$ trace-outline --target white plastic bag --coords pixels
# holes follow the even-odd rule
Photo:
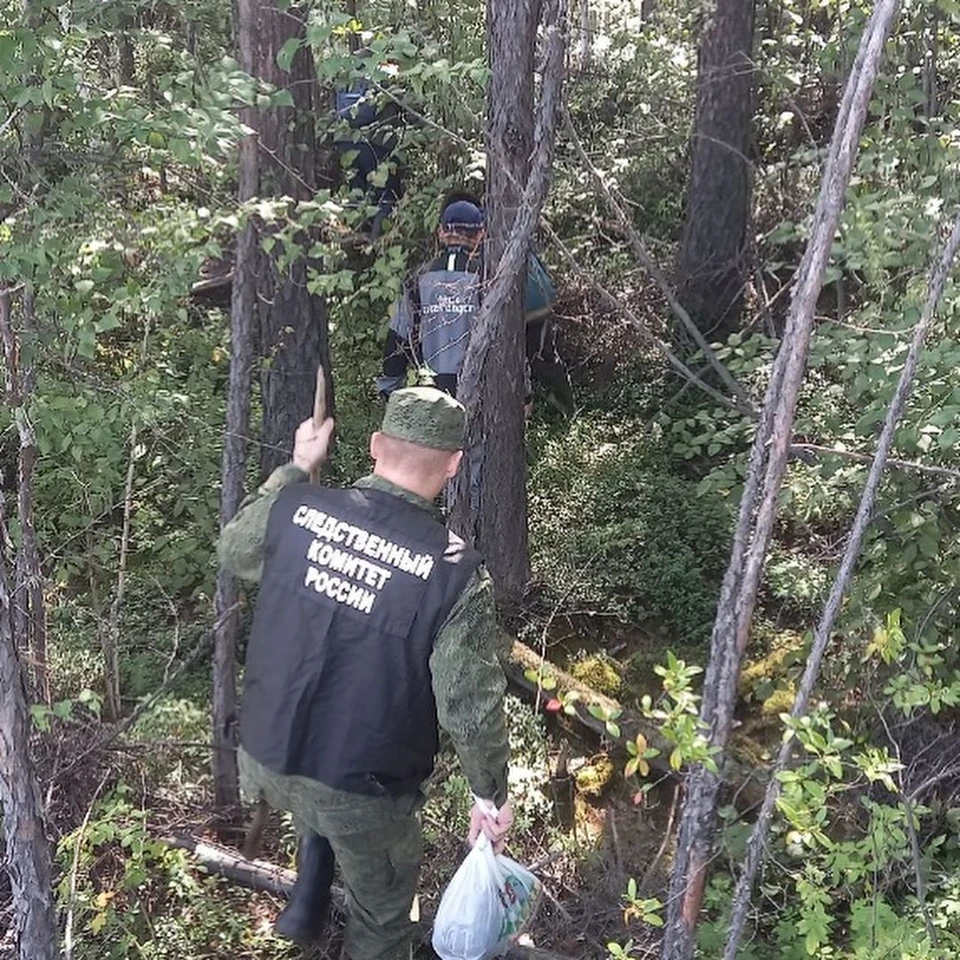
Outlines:
[[[444,892],[435,921],[431,945],[442,960],[489,960],[504,952],[510,940],[520,933],[533,914],[541,889],[541,884],[531,872],[508,857],[495,855],[487,837],[482,833]]]

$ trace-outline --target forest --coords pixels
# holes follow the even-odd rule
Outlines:
[[[0,0],[0,837],[0,957],[12,960],[252,960],[341,957],[343,891],[335,880],[333,920],[320,943],[300,947],[272,930],[294,882],[298,836],[291,814],[254,807],[238,788],[238,714],[257,589],[218,566],[217,541],[245,497],[290,459],[296,426],[322,409],[336,417],[336,439],[320,483],[341,489],[370,471],[368,438],[381,422],[384,345],[408,276],[437,255],[440,216],[457,197],[484,210],[482,293],[457,384],[471,449],[483,448],[483,470],[467,465],[444,499],[451,527],[477,543],[495,585],[515,825],[506,850],[543,884],[537,914],[507,955],[515,960],[802,960],[922,960],[960,957],[960,336],[960,3],[942,0]],[[416,902],[426,958],[437,904],[465,853],[472,786],[443,739],[420,818],[425,849]],[[534,253],[550,278],[553,304],[532,362],[524,278]],[[412,364],[404,382],[429,382],[433,371]]]

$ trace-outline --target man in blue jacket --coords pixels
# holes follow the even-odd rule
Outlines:
[[[335,139],[335,148],[346,174],[347,184],[352,191],[359,191],[377,211],[373,218],[365,223],[363,228],[373,241],[379,236],[385,219],[389,216],[403,193],[402,171],[397,151],[400,141],[401,109],[397,102],[382,92],[370,76],[364,75],[336,93],[336,116],[345,126]],[[365,49],[357,52],[359,71],[370,72],[369,60],[374,54]],[[375,69],[387,82],[391,74],[391,64],[379,64]]]

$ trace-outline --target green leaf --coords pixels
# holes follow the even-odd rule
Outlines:
[[[286,41],[278,52],[276,58],[277,66],[282,70],[286,72],[290,71],[294,59],[303,42],[301,38],[297,37],[291,37]]]

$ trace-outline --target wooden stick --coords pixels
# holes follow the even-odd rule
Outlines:
[[[243,856],[251,861],[259,855],[263,833],[269,818],[270,807],[262,797],[257,802],[245,839],[243,849]]]
[[[326,379],[324,367],[320,364],[317,369],[313,415],[313,424],[315,428],[319,428],[327,418],[326,389]],[[320,468],[318,467],[310,473],[310,483],[319,484]]]
[[[172,835],[161,838],[161,842],[169,846],[190,852],[200,865],[210,872],[251,889],[266,891],[279,896],[288,897],[296,879],[296,872],[267,862],[246,857],[226,847],[187,835]],[[335,891],[334,900],[343,906],[343,891]]]

